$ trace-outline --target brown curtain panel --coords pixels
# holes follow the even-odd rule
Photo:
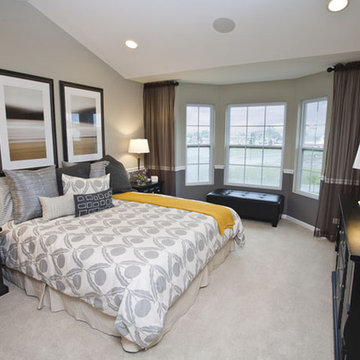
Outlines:
[[[324,236],[333,242],[336,237],[337,225],[339,221],[339,213],[338,196],[340,193],[345,194],[351,194],[356,198],[360,200],[360,170],[352,168],[360,140],[360,62],[354,62],[345,65],[339,64],[335,66],[332,114],[329,137],[326,153],[325,167],[323,173],[320,186],[319,203],[319,207],[315,227],[315,236]]]
[[[157,175],[163,183],[162,189],[165,194],[172,195],[176,195],[175,170],[175,161],[174,124],[175,120],[174,115],[175,93],[175,86],[178,85],[175,81],[160,82],[144,84],[143,102],[144,106],[144,120],[145,136],[148,140],[150,153],[145,155],[145,165],[150,175]]]

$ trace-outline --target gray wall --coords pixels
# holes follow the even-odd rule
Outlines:
[[[13,0],[1,0],[0,5],[0,68],[20,72],[52,78],[54,82],[55,110],[58,153],[59,160],[61,163],[63,153],[62,148],[60,103],[58,81],[62,80],[92,86],[104,88],[105,147],[107,152],[123,162],[126,167],[137,167],[137,158],[127,153],[128,139],[136,137],[143,137],[142,92],[142,84],[126,80],[101,60],[25,1]]]
[[[224,172],[223,168],[225,156],[225,113],[227,104],[278,102],[287,102],[286,127],[284,154],[284,167],[285,171],[283,175],[282,190],[263,190],[268,192],[282,193],[285,197],[285,214],[310,224],[314,226],[318,204],[318,200],[298,194],[293,193],[295,177],[297,166],[298,130],[299,130],[302,100],[320,97],[328,97],[328,114],[326,134],[328,133],[331,115],[333,75],[325,72],[297,79],[243,84],[225,85],[221,86],[181,83],[177,90],[176,115],[176,165],[178,169],[176,177],[177,181],[177,195],[183,197],[204,200],[208,192],[217,188],[225,188],[223,178]],[[203,186],[185,186],[185,135],[186,107],[188,103],[209,104],[214,104],[215,110],[214,184]],[[251,191],[262,191],[262,189],[254,188],[231,187],[225,186],[229,188],[245,189]]]

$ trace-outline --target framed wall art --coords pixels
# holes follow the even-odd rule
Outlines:
[[[0,135],[1,169],[19,169],[34,168],[52,165],[57,165],[57,159],[55,125],[53,87],[53,81],[51,79],[5,70],[0,69]]]
[[[103,157],[104,153],[104,127],[103,104],[103,90],[98,88],[61,81],[60,82],[60,89],[62,116],[63,147],[64,151],[64,160],[71,162],[76,162],[97,160]]]

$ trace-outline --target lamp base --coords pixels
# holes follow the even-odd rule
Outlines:
[[[140,170],[140,157],[138,157],[137,161],[138,159],[138,170]]]

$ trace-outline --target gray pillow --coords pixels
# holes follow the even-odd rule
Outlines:
[[[0,177],[0,226],[2,226],[13,219],[13,202],[9,187],[8,186],[5,175],[4,177]]]
[[[132,190],[128,174],[123,164],[111,156],[109,155],[105,155],[102,160],[110,161],[109,164],[106,168],[106,174],[110,173],[110,186],[114,194],[132,191]]]
[[[106,175],[106,168],[109,164],[109,161],[105,161],[101,160],[102,161],[98,161],[90,163],[90,171],[89,178],[93,178],[100,177]],[[63,168],[68,168],[76,165],[80,164],[75,162],[70,162],[62,161],[62,164]],[[81,164],[85,164],[85,161],[84,163],[80,163]]]
[[[42,209],[42,216],[44,220],[51,220],[60,217],[70,215],[75,215],[75,209],[74,198],[73,194],[67,194],[57,197],[39,197]]]
[[[56,179],[55,166],[43,168],[36,170],[4,170],[14,204],[14,222],[17,224],[36,217],[41,217],[42,214],[39,196],[52,197],[59,196]]]

